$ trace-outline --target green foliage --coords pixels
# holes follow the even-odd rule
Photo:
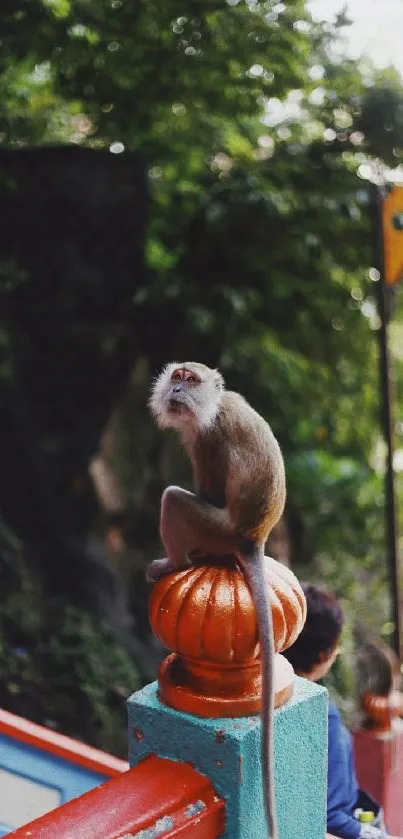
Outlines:
[[[113,154],[138,148],[147,158],[152,204],[145,248],[149,276],[134,279],[131,311],[139,349],[138,366],[125,401],[117,412],[110,461],[119,478],[126,509],[127,557],[120,558],[136,609],[146,596],[136,576],[156,549],[158,498],[165,482],[189,476],[173,440],[158,438],[144,410],[148,378],[168,358],[193,357],[222,367],[229,386],[240,390],[270,421],[283,446],[288,476],[290,555],[300,577],[322,578],[344,599],[353,624],[388,635],[388,599],[384,553],[382,477],[372,458],[379,440],[377,346],[377,320],[374,287],[368,271],[373,261],[368,182],[362,179],[362,167],[376,157],[389,164],[400,157],[402,81],[391,70],[380,75],[367,61],[337,60],[331,46],[347,22],[342,14],[331,27],[313,23],[303,0],[282,3],[238,0],[181,0],[135,0],[19,0],[18,6],[7,0],[0,11],[3,50],[0,60],[0,91],[4,105],[0,121],[0,141],[7,147],[65,142],[110,149]],[[107,684],[134,683],[124,661],[117,660],[101,629],[64,602],[57,632],[50,607],[44,624],[41,609],[23,617],[38,624],[26,628],[24,637],[41,636],[55,691],[54,715],[64,725],[74,726],[73,707],[86,708],[96,730],[101,729],[109,742]],[[45,643],[49,620],[55,634]],[[29,592],[21,590],[21,612]],[[5,653],[11,678],[13,659]],[[135,574],[127,567],[134,556]],[[398,308],[395,323],[403,322]]]
[[[47,597],[24,560],[21,547],[1,524],[1,564],[2,600],[0,611],[0,705],[16,713],[28,716],[36,722],[58,729],[71,736],[123,757],[127,754],[126,722],[124,699],[140,685],[136,668],[106,626],[102,625],[94,616],[58,599]]]

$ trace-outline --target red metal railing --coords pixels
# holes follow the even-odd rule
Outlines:
[[[139,831],[149,829],[151,837],[157,835],[159,839],[218,839],[224,831],[225,813],[224,801],[216,794],[210,781],[189,765],[151,755],[130,770],[7,835],[13,839],[118,839],[129,834],[135,837]]]
[[[104,776],[112,778],[129,769],[129,764],[125,761],[47,728],[32,722],[25,718],[13,714],[0,708],[0,733],[8,737],[39,749],[67,761],[98,773]]]

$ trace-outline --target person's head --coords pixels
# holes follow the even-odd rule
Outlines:
[[[387,696],[394,689],[398,689],[400,685],[400,662],[392,649],[385,644],[379,641],[367,642],[360,647],[357,656],[357,686],[358,694],[361,695],[368,691],[381,696]]]
[[[313,681],[317,681],[325,676],[331,668],[339,651],[338,646],[344,622],[343,612],[335,597],[329,592],[318,586],[310,584],[302,584],[307,604],[307,618],[302,631],[292,646],[282,653],[289,660],[297,674]]]

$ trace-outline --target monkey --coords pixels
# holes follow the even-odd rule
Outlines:
[[[240,394],[226,390],[223,377],[219,371],[195,362],[168,363],[153,384],[149,405],[159,428],[176,428],[192,464],[195,489],[195,494],[176,486],[167,487],[162,495],[160,517],[160,535],[167,554],[167,558],[154,560],[148,568],[148,580],[154,581],[171,572],[189,567],[197,555],[216,556],[232,554],[244,575],[250,589],[257,615],[261,657],[262,686],[261,725],[263,799],[268,830],[271,837],[278,839],[275,805],[273,762],[273,721],[274,699],[273,675],[274,645],[271,608],[269,603],[264,558],[264,546],[270,532],[283,513],[286,497],[285,469],[280,447],[269,425]]]

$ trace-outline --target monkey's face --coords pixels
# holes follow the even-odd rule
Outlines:
[[[171,427],[182,429],[192,426],[200,430],[209,426],[212,422],[218,411],[220,400],[220,394],[223,389],[223,380],[219,372],[196,362],[186,362],[181,364],[172,363],[167,366],[157,380],[154,385],[150,401],[150,407],[160,427]]]

